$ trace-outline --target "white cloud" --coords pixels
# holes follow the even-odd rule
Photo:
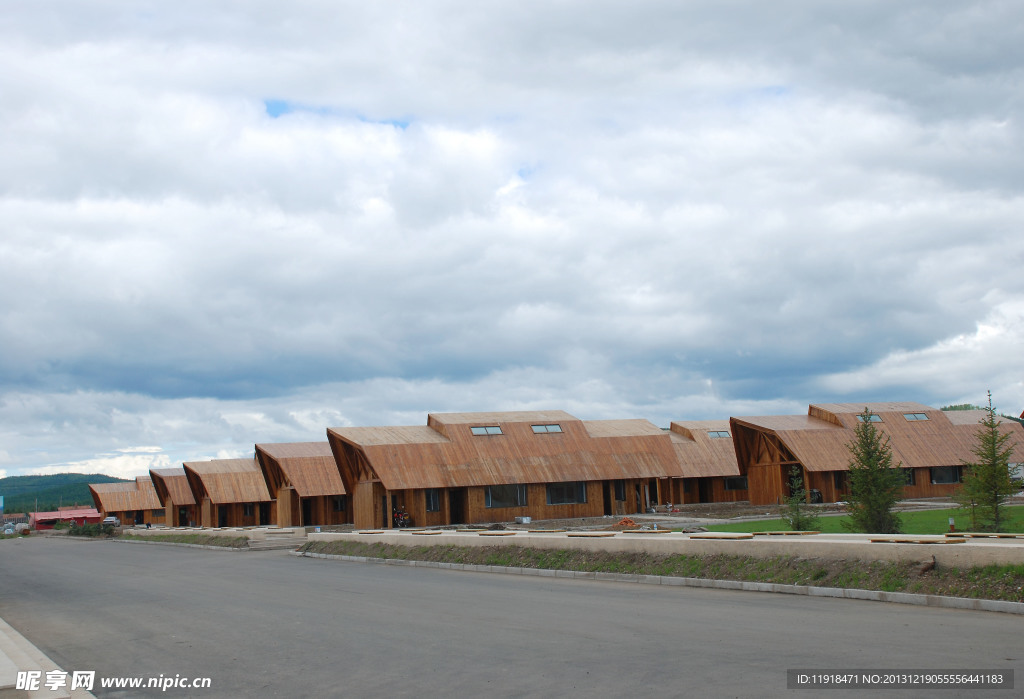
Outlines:
[[[180,3],[151,7],[15,4],[0,31],[0,144],[7,166],[0,173],[0,347],[0,412],[11,471],[106,458],[127,444],[159,445],[172,460],[249,450],[255,441],[319,438],[327,425],[422,419],[426,411],[526,406],[563,407],[586,417],[650,417],[659,421],[805,409],[806,402],[857,397],[933,401],[991,386],[1004,400],[1024,402],[1004,341],[977,339],[973,348],[951,349],[982,326],[1016,339],[1013,310],[1022,302],[1022,127],[1015,108],[1024,94],[1024,46],[1011,4],[986,2],[873,4],[650,2],[526,3],[477,9],[458,3],[248,5]],[[974,350],[994,361],[970,362]]]
[[[996,403],[1015,416],[1024,404],[1024,382],[1020,375],[1020,348],[1024,343],[1024,299],[1014,298],[997,301],[989,314],[972,333],[960,334],[920,350],[895,352],[870,365],[855,370],[822,377],[821,384],[825,391],[866,394],[872,391],[889,390],[894,386],[906,387],[907,391],[924,391],[944,396],[950,404],[965,402],[981,404],[987,390],[992,390]]]
[[[122,478],[133,478],[143,475],[147,475],[151,468],[167,468],[171,465],[167,455],[133,454],[96,455],[98,456],[89,459],[30,469],[27,475],[49,475],[63,473],[102,474]]]

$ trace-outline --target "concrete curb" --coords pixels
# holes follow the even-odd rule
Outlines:
[[[476,572],[509,574],[675,586],[721,589],[851,599],[943,608],[994,612],[1024,615],[1024,603],[1005,601],[854,589],[708,579],[651,575],[541,569],[377,558],[294,551],[291,556],[401,566],[422,567]]]

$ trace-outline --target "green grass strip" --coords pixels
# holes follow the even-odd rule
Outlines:
[[[902,524],[902,533],[916,535],[940,535],[949,531],[948,518],[954,517],[956,530],[962,532],[971,531],[969,516],[960,509],[949,509],[903,512],[899,513]],[[746,532],[788,530],[789,526],[784,520],[777,518],[760,520],[749,520],[706,526],[709,531],[732,532]],[[1007,507],[1007,518],[1002,531],[1009,533],[1024,533],[1024,506]],[[849,519],[845,516],[820,516],[818,529],[824,533],[850,533],[842,524]]]

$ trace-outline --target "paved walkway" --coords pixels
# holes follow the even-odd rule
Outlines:
[[[68,690],[67,686],[50,689],[45,684],[49,672],[64,673],[61,669],[35,646],[0,618],[0,698],[27,697],[42,699],[89,699],[95,695],[83,689]],[[40,672],[39,681],[39,689],[31,691],[17,689],[18,672]],[[70,672],[64,675],[65,684],[70,686],[71,680]]]

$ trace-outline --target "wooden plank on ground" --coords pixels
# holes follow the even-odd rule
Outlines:
[[[1024,539],[1024,534],[1016,533],[1006,533],[996,532],[992,533],[986,532],[959,532],[955,533],[946,533],[945,537],[980,538],[1017,539]]]
[[[602,531],[598,532],[567,532],[567,537],[601,538],[614,537],[617,533],[613,531]]]
[[[688,535],[690,539],[710,539],[733,540],[740,540],[753,539],[754,535],[751,533],[715,532],[702,532]]]
[[[873,537],[868,540],[872,543],[894,543],[917,544],[950,544],[965,543],[967,539],[961,538],[933,537],[919,537],[894,536],[890,537]]]

